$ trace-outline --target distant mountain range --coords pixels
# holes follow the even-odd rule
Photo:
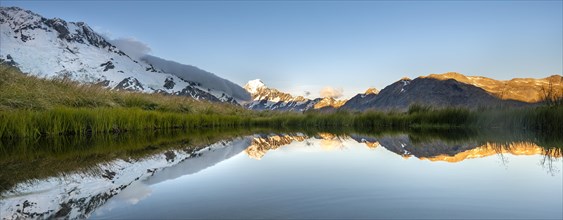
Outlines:
[[[58,18],[48,19],[30,11],[15,7],[0,7],[0,62],[14,66],[29,74],[51,78],[67,78],[84,83],[99,84],[111,89],[186,96],[201,100],[239,104],[253,110],[302,111],[319,111],[328,112],[340,109],[352,111],[379,110],[396,110],[403,111],[413,104],[419,104],[437,107],[457,107],[472,108],[498,106],[518,107],[525,106],[532,106],[541,101],[547,88],[563,95],[562,75],[554,75],[543,79],[519,78],[504,81],[476,76],[467,76],[457,73],[433,74],[412,79],[404,78],[380,90],[372,88],[347,100],[337,100],[330,97],[309,99],[302,96],[295,96],[266,86],[261,80],[251,80],[243,87],[197,67],[183,64],[153,56],[145,55],[138,58],[126,53],[123,49],[116,46],[82,22],[68,22]]]
[[[335,100],[331,98],[318,99],[307,99],[300,96],[294,97],[289,94],[267,87],[259,80],[250,81],[244,88],[251,93],[253,101],[246,105],[251,109],[263,110],[308,111],[308,110],[331,111],[338,109],[354,111],[377,110],[394,110],[405,111],[410,105],[417,104],[436,107],[457,107],[470,108],[504,106],[514,107],[532,106],[543,100],[545,90],[552,90],[559,95],[563,94],[563,79],[561,75],[554,75],[543,79],[523,78],[517,78],[504,81],[478,76],[465,76],[459,73],[433,74],[416,78],[412,80],[408,78],[403,78],[379,91],[374,88],[370,88],[366,92],[358,94],[348,100]]]
[[[554,75],[543,79],[521,78],[517,78],[505,81],[501,81],[483,77],[471,76],[467,76],[457,73],[445,73],[419,77],[413,80],[404,78],[384,88],[377,94],[359,94],[350,99],[340,108],[348,110],[361,110],[373,109],[382,110],[404,110],[413,104],[418,104],[439,107],[458,107],[471,108],[501,106],[516,107],[533,105],[541,101],[543,96],[543,91],[550,88],[559,93],[563,92],[563,80],[561,75]]]
[[[337,108],[343,105],[345,101],[335,99],[331,97],[308,99],[301,96],[293,96],[288,93],[280,92],[279,90],[267,87],[259,78],[248,82],[244,87],[251,95],[252,101],[245,104],[246,107],[253,110],[267,110],[290,111],[305,111],[313,109],[333,108]]]
[[[0,61],[18,67],[24,72],[34,75],[51,78],[69,78],[84,83],[91,83],[100,84],[112,89],[187,96],[203,100],[235,103],[247,101],[251,96],[240,86],[196,67],[182,64],[152,56],[145,56],[141,58],[132,57],[111,43],[101,35],[92,30],[85,22],[68,22],[58,18],[48,19],[30,11],[15,7],[0,7]]]

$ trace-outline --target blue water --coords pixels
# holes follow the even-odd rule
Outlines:
[[[431,161],[420,156],[428,151],[419,147],[442,145],[429,143],[424,146],[416,146],[404,139],[382,140],[371,148],[359,138],[330,137],[307,137],[287,143],[270,138],[269,150],[256,151],[256,143],[248,149],[231,152],[226,156],[218,159],[212,155],[187,160],[167,170],[165,174],[154,176],[130,186],[109,201],[89,217],[94,218],[160,219],[165,218],[234,218],[238,219],[275,218],[315,218],[320,219],[363,218],[378,219],[401,218],[415,219],[458,218],[493,218],[514,219],[563,218],[563,183],[561,171],[563,166],[561,158],[547,158],[542,154],[528,155],[516,155],[506,152],[453,162]],[[456,154],[465,152],[464,145],[429,150],[431,155]],[[247,137],[255,143],[259,138]]]

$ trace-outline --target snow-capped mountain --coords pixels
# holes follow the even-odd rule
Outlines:
[[[290,111],[296,111],[301,112],[314,109],[338,108],[346,102],[345,100],[335,100],[334,98],[330,97],[311,99],[304,98],[303,96],[297,96],[295,97],[288,93],[285,93],[273,88],[268,88],[259,78],[248,82],[244,87],[251,95],[252,101],[244,105],[248,108],[254,110],[267,110]]]
[[[187,96],[204,100],[228,102],[246,101],[250,98],[241,87],[215,75],[192,66],[188,66],[154,57],[148,57],[142,59],[131,57],[122,50],[94,31],[84,22],[68,22],[58,18],[48,19],[28,10],[15,7],[0,7],[0,61],[20,68],[23,72],[42,77],[54,78],[59,77],[72,79],[84,83],[91,83],[100,84],[109,88],[119,90],[137,91],[150,93],[154,92]]]

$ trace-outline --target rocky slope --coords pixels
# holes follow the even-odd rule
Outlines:
[[[472,85],[480,88],[500,99],[505,100],[513,100],[531,103],[542,101],[544,89],[551,87],[561,91],[563,87],[563,77],[559,75],[555,75],[548,77],[539,79],[529,78],[516,78],[508,80],[495,80],[490,78],[478,76],[466,76],[459,73],[449,72],[450,73],[438,74],[431,74],[428,76],[420,78],[428,78],[437,79],[442,81],[452,79],[462,83]]]
[[[336,100],[330,97],[311,99],[304,98],[303,96],[292,96],[291,94],[282,92],[276,89],[267,87],[261,80],[257,79],[248,82],[244,87],[251,95],[252,101],[245,104],[246,107],[253,110],[266,110],[289,111],[294,111],[301,112],[313,109],[333,108],[337,108],[341,106],[345,103],[345,100]]]
[[[470,108],[502,106],[517,107],[533,105],[542,100],[544,89],[551,88],[555,91],[563,91],[562,77],[556,75],[541,79],[521,79],[517,78],[512,80],[502,81],[495,80],[483,77],[470,77],[457,73],[447,73],[443,74],[434,74],[427,76],[417,78],[413,80],[404,78],[386,87],[378,93],[364,94],[360,94],[355,96],[342,106],[342,109],[360,111],[371,109],[382,110],[406,110],[410,105],[415,104],[428,105],[436,107],[459,107]]]
[[[245,101],[250,97],[240,86],[197,68],[178,68],[181,64],[167,62],[155,57],[148,57],[145,61],[130,56],[93,30],[85,22],[68,22],[58,18],[48,19],[30,11],[15,7],[0,7],[0,61],[19,68],[24,72],[38,76],[52,78],[67,78],[84,83],[100,84],[112,89],[153,93],[154,92],[187,96],[199,99],[221,102],[228,102]]]
[[[350,99],[342,106],[340,106],[344,108],[342,109],[353,110],[367,109],[367,107],[375,98],[379,93],[378,89],[373,88],[369,88],[366,92],[358,94]]]

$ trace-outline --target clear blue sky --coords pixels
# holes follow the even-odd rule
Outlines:
[[[200,67],[242,85],[251,79],[260,78],[268,85],[300,95],[307,91],[316,96],[322,87],[329,86],[343,89],[346,98],[369,87],[383,88],[404,76],[413,78],[417,76],[454,71],[469,75],[480,75],[500,79],[507,79],[515,77],[543,77],[554,74],[563,74],[563,6],[561,1],[511,1],[479,2],[461,1],[435,2],[386,2],[382,1],[366,2],[295,2],[256,2],[126,1],[3,1],[0,4],[4,6],[17,6],[34,11],[48,18],[59,17],[69,21],[84,21],[98,31],[108,34],[113,38],[132,37],[150,46],[152,55]]]

